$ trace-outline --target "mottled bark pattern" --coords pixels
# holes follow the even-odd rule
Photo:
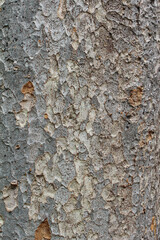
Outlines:
[[[64,240],[159,240],[160,231],[159,182],[159,158],[158,154],[159,128],[159,78],[160,66],[158,62],[159,41],[158,22],[159,11],[158,0],[18,0],[0,0],[0,45],[1,49],[0,62],[0,88],[1,114],[0,128],[1,133],[0,154],[1,167],[0,230],[0,237],[4,240],[38,240],[43,239]]]

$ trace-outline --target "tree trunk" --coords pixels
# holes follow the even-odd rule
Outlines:
[[[159,183],[159,152],[158,148],[159,126],[158,114],[159,110],[159,88],[158,75],[160,71],[158,60],[158,17],[159,11],[158,0],[30,0],[26,1],[6,0],[0,0],[1,33],[0,80],[1,102],[1,162],[0,235],[3,240],[70,240],[158,240],[158,227],[160,230]]]

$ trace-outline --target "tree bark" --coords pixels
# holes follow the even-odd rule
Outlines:
[[[32,0],[25,1],[7,0],[0,0],[1,47],[0,66],[1,118],[0,124],[1,132],[0,143],[1,161],[0,235],[2,240],[62,240],[97,240],[158,240],[160,226],[159,187],[159,87],[160,65],[158,61],[159,45],[158,19],[159,13],[159,5],[158,0]]]

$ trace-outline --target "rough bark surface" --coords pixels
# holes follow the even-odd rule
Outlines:
[[[4,240],[40,240],[44,239],[59,240],[97,240],[158,240],[160,233],[159,180],[159,151],[158,147],[159,135],[159,87],[160,65],[158,61],[159,42],[158,21],[159,12],[158,0],[34,0],[0,0],[0,39],[1,47],[0,64],[1,120],[0,124],[1,134],[0,151],[1,155],[0,176],[1,193],[0,202],[0,237]]]

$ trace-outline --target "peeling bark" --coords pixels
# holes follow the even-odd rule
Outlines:
[[[1,191],[0,206],[0,237],[5,240],[15,239],[34,240],[48,239],[53,240],[71,239],[84,240],[158,240],[160,231],[159,184],[159,71],[159,4],[157,0],[152,1],[112,0],[38,0],[22,1],[0,0],[0,50],[0,99],[1,103],[0,126],[0,151],[1,155],[0,162]]]

